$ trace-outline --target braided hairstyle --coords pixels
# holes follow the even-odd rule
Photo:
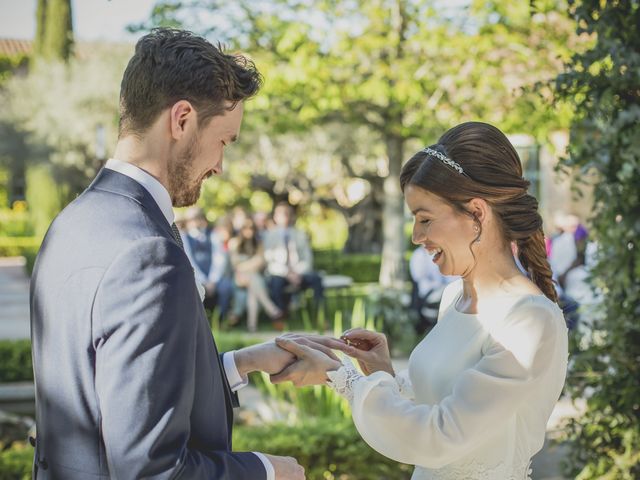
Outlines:
[[[516,242],[520,262],[532,280],[548,298],[557,303],[558,299],[546,253],[541,217],[538,211],[538,200],[527,192],[530,182],[522,177],[522,167],[518,154],[505,135],[494,126],[480,122],[466,122],[447,131],[430,150],[441,153],[461,166],[465,173],[460,173],[430,153],[423,151],[416,153],[403,167],[400,177],[402,191],[409,184],[417,186],[441,197],[459,211],[472,217],[479,228],[478,239],[483,229],[477,218],[465,208],[465,204],[473,198],[482,198],[491,206],[506,243]]]

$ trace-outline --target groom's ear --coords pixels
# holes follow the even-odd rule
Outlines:
[[[180,100],[171,107],[169,114],[170,130],[172,138],[177,141],[185,137],[190,129],[197,127],[197,112],[191,103],[186,100]]]

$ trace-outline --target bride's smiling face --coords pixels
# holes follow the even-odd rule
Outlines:
[[[440,272],[445,275],[466,275],[473,267],[475,263],[470,247],[477,235],[474,229],[474,222],[471,217],[460,212],[440,197],[410,183],[405,189],[405,200],[414,217],[414,224],[412,238],[414,244],[423,246],[430,254],[434,255],[433,260],[439,268]]]

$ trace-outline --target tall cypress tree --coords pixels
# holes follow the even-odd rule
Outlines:
[[[640,118],[640,0],[572,0],[570,11],[578,27],[578,33],[590,35],[594,40],[591,49],[573,56],[566,72],[556,79],[559,95],[575,105],[575,119],[571,133],[570,156],[563,163],[584,177],[591,176],[594,189],[594,202],[591,231],[598,245],[595,263],[591,271],[591,282],[602,298],[597,316],[592,335],[582,341],[573,356],[569,382],[573,395],[588,399],[585,415],[570,424],[571,444],[571,478],[625,480],[640,479]]]
[[[73,42],[73,32],[72,19],[71,0],[45,0],[46,8],[44,34],[44,42],[42,52],[44,57],[51,60],[55,59],[68,60],[72,52]]]
[[[47,0],[38,0],[36,15],[36,33],[34,43],[34,52],[37,56],[41,56],[44,51],[45,34],[46,22]]]

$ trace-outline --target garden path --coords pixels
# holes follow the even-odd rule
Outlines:
[[[29,279],[25,272],[25,261],[23,257],[6,257],[0,259],[0,339],[26,339],[30,337],[29,294]]]

